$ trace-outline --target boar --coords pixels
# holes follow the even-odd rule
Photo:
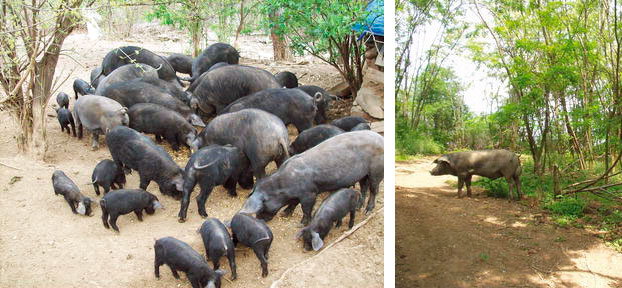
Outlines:
[[[249,160],[254,177],[261,178],[265,176],[265,168],[269,162],[274,160],[279,167],[289,156],[288,149],[288,133],[287,129],[281,120],[274,115],[264,111],[256,109],[245,109],[240,111],[224,114],[214,118],[198,136],[194,145],[196,147],[201,147],[212,144],[224,145],[229,144],[238,148],[242,151]]]
[[[157,104],[147,103],[139,103],[131,107],[128,112],[130,120],[129,127],[137,131],[145,133],[155,134],[158,141],[162,135],[168,143],[172,146],[173,150],[178,151],[181,145],[186,145],[190,148],[197,148],[192,146],[197,134],[197,130],[177,112]]]
[[[268,277],[268,253],[273,239],[273,235],[271,230],[264,221],[245,214],[237,213],[232,219],[230,224],[232,232],[233,244],[237,247],[238,242],[243,244],[248,247],[251,247],[259,260],[262,268],[262,277]]]
[[[192,155],[185,167],[183,193],[179,215],[179,222],[185,221],[191,194],[197,182],[200,184],[200,193],[196,200],[199,214],[204,217],[209,216],[205,210],[205,203],[215,186],[222,185],[228,190],[229,195],[233,196],[237,196],[236,189],[236,184],[240,178],[249,167],[249,161],[239,148],[229,145],[222,146],[218,145],[210,145],[200,149]]]
[[[113,128],[117,126],[127,126],[129,123],[129,117],[127,113],[127,108],[124,107],[116,101],[105,97],[93,95],[85,95],[77,100],[74,106],[74,118],[78,127],[78,138],[82,140],[83,134],[83,126],[93,133],[93,138],[92,149],[98,149],[98,139],[100,134],[106,134]]]
[[[213,271],[198,252],[186,243],[172,237],[165,237],[156,240],[154,246],[155,258],[154,262],[155,270],[155,277],[160,279],[159,267],[165,264],[169,266],[173,275],[176,279],[180,278],[177,271],[185,272],[193,288],[221,288],[221,278],[227,271],[219,270]]]
[[[143,222],[142,215],[142,211],[145,210],[147,214],[152,215],[159,208],[163,208],[156,196],[142,189],[121,189],[117,190],[114,190],[104,195],[100,201],[100,205],[102,210],[102,219],[104,227],[109,230],[110,226],[116,231],[119,232],[119,227],[115,224],[119,215],[124,215],[133,212],[135,213],[139,221]]]
[[[110,191],[110,188],[115,189],[122,189],[126,181],[125,174],[123,173],[117,174],[118,169],[116,165],[111,159],[106,159],[99,162],[94,169],[92,175],[92,182],[96,195],[100,196],[99,186],[103,186],[105,195]]]
[[[91,204],[93,203],[92,199],[81,194],[78,187],[63,171],[59,170],[54,170],[52,177],[52,182],[54,189],[55,195],[62,195],[70,207],[74,214],[79,214],[89,216],[91,215]]]
[[[361,183],[361,197],[358,207],[362,206],[367,190],[371,190],[367,206],[366,213],[371,212],[375,205],[375,197],[379,189],[379,185],[384,176],[384,144],[383,137],[373,131],[355,131],[337,135],[300,154],[294,156],[289,159],[273,174],[257,182],[240,213],[256,214],[257,218],[271,220],[284,205],[289,205],[284,214],[291,214],[298,203],[302,205],[303,216],[302,224],[308,224],[311,219],[311,213],[318,193],[326,191],[332,191],[353,186],[357,182]]]
[[[63,132],[65,128],[66,130],[67,128],[67,133],[70,134],[70,131],[69,126],[70,124],[73,134],[73,136],[76,137],[75,123],[72,114],[68,109],[64,108],[61,108],[57,110],[57,118],[61,127],[61,132]]]
[[[149,138],[130,128],[123,126],[118,126],[109,132],[106,138],[107,145],[113,160],[117,166],[117,173],[123,173],[124,167],[138,171],[140,178],[140,188],[145,190],[151,181],[155,181],[158,185],[159,189],[162,194],[171,196],[179,199],[183,190],[183,170],[174,162],[172,158],[163,148],[156,144]]]
[[[316,103],[321,100],[321,95],[316,95],[316,98],[312,98],[302,91],[295,89],[277,88],[275,89],[266,89],[241,98],[230,104],[221,111],[221,114],[239,111],[244,109],[253,108],[259,109],[273,114],[280,118],[285,125],[292,124],[297,128],[298,133],[312,127],[314,118],[317,110]]]
[[[350,189],[342,189],[328,196],[316,211],[310,224],[306,227],[302,229],[297,233],[296,238],[303,238],[304,248],[308,251],[312,250],[317,251],[321,249],[323,245],[323,240],[332,228],[336,221],[335,227],[340,227],[342,223],[342,219],[349,213],[350,215],[348,229],[353,228],[355,215],[360,197],[360,192]]]
[[[313,147],[331,137],[344,133],[345,132],[341,129],[332,125],[324,124],[319,125],[304,131],[298,135],[298,137],[294,140],[289,148],[290,155],[299,154]]]
[[[430,171],[430,175],[453,175],[458,177],[458,197],[462,198],[462,187],[466,182],[467,192],[467,196],[471,198],[471,183],[472,175],[477,175],[493,179],[504,177],[509,185],[509,200],[513,200],[513,186],[516,186],[518,199],[522,199],[522,193],[520,185],[520,177],[522,170],[518,156],[510,151],[504,150],[485,150],[481,151],[474,151],[458,152],[445,154],[432,162],[438,165]]]
[[[233,242],[229,233],[224,224],[216,218],[208,218],[202,225],[198,231],[202,238],[206,253],[207,258],[213,262],[214,268],[216,271],[220,266],[219,261],[222,256],[227,256],[232,273],[232,280],[236,280],[237,276],[235,258],[235,250]]]

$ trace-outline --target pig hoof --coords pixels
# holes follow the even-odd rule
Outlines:
[[[179,218],[178,221],[180,223],[184,223],[185,221],[185,219],[181,218]]]

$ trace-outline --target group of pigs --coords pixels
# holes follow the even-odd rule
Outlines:
[[[142,222],[142,210],[151,215],[162,206],[157,197],[145,190],[151,181],[157,182],[161,193],[181,200],[179,222],[185,221],[192,191],[198,183],[201,191],[197,199],[198,213],[203,217],[209,216],[204,206],[214,186],[223,185],[231,196],[236,196],[236,185],[253,190],[240,211],[224,224],[218,219],[208,218],[199,229],[204,242],[207,258],[213,262],[215,271],[210,268],[203,257],[186,243],[171,237],[159,238],[155,243],[155,275],[159,278],[159,266],[167,264],[178,279],[177,271],[185,272],[193,287],[220,287],[220,278],[225,272],[219,268],[219,260],[223,255],[228,257],[233,279],[237,278],[234,249],[238,242],[252,248],[261,264],[263,278],[268,275],[267,258],[273,235],[265,221],[269,221],[284,207],[283,215],[291,215],[298,204],[302,206],[304,227],[296,235],[303,239],[305,250],[320,250],[323,245],[323,240],[335,223],[338,228],[346,214],[350,214],[349,228],[353,227],[356,210],[362,208],[368,189],[370,194],[365,213],[373,210],[377,192],[384,175],[383,136],[371,131],[365,119],[349,116],[326,123],[326,111],[330,101],[338,99],[319,87],[310,85],[298,86],[297,76],[287,71],[275,75],[259,68],[239,65],[239,53],[229,44],[215,43],[194,59],[177,53],[165,58],[141,47],[129,46],[117,48],[107,54],[101,66],[92,70],[90,84],[80,79],[75,80],[73,87],[76,100],[72,113],[69,109],[69,96],[59,92],[57,116],[63,131],[71,126],[74,136],[83,137],[83,127],[93,134],[92,149],[98,149],[98,135],[104,134],[112,159],[99,162],[93,171],[92,181],[96,194],[100,195],[100,185],[104,190],[104,195],[99,202],[104,226],[119,231],[116,221],[118,216],[134,212]],[[76,184],[61,171],[55,170],[52,177],[55,194],[63,195],[74,214],[92,215],[93,199],[82,194]],[[165,150],[142,133],[154,134],[158,143],[163,137],[176,151],[184,144],[193,152],[183,171]],[[139,189],[124,189],[126,174],[137,171],[140,178]],[[312,217],[312,211],[318,193],[335,190],[320,206]],[[290,145],[287,127],[291,123],[297,128],[299,135]],[[276,161],[277,170],[267,177],[265,168],[270,161]],[[190,74],[188,78],[179,78],[176,72]],[[358,181],[361,193],[351,189]],[[183,90],[182,81],[190,82],[189,88]],[[199,134],[194,126],[204,127]]]

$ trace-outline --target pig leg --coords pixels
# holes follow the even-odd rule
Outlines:
[[[377,179],[373,178],[370,178],[370,195],[365,213],[368,214],[374,209],[375,205],[375,198],[379,190],[379,185],[382,179],[382,178]]]
[[[236,189],[237,179],[233,177],[230,177],[224,184],[223,186],[227,189],[229,195],[233,197],[236,197],[237,195]]]
[[[237,277],[235,258],[234,251],[233,247],[229,247],[231,248],[227,250],[227,256],[229,263],[230,268],[232,272],[231,280],[235,280]]]
[[[81,122],[79,122],[78,125],[78,139],[82,139],[83,135],[83,126]]]
[[[178,214],[179,222],[184,222],[187,216],[187,212],[189,204],[190,196],[196,184],[195,178],[192,176],[190,176],[185,179],[183,186],[183,192],[181,202],[181,206],[180,210]]]
[[[174,134],[171,133],[164,136],[166,140],[171,146],[174,151],[178,151],[179,149],[179,145],[178,145],[175,137]]]
[[[146,176],[140,175],[140,186],[139,184],[140,189],[147,190],[147,188],[151,180],[146,178]]]
[[[169,265],[169,267],[172,273],[175,278],[176,279],[180,279],[180,277],[176,269],[173,268],[173,266]]]
[[[102,218],[103,224],[106,229],[108,229],[110,228],[108,222],[108,218],[109,214],[107,210],[103,209],[102,210]],[[155,275],[158,277],[160,277],[157,274]]]
[[[203,217],[207,217],[208,215],[205,209],[205,203],[212,191],[214,186],[210,182],[210,184],[205,186],[205,188],[204,189],[202,185],[200,190],[201,190],[200,194],[197,198],[198,213]]]
[[[115,231],[120,232],[118,226],[116,224],[116,220],[117,222],[118,215],[114,214],[111,214],[110,217],[110,221],[109,221],[111,226]]]
[[[77,214],[76,207],[75,209],[74,201],[70,199],[66,198],[65,199],[66,201],[69,205],[71,209],[74,214]]]
[[[369,178],[370,177],[366,176],[360,180],[359,183],[361,191],[361,196],[359,200],[358,207],[356,208],[360,209],[363,206],[366,195],[370,185],[369,182]]]
[[[314,196],[304,196],[304,198],[300,200],[301,206],[302,206],[303,216],[301,223],[306,226],[307,225],[308,225],[311,219],[311,216],[312,210],[315,204],[316,200],[315,194],[312,195]]]
[[[349,229],[351,229],[354,225],[356,209],[352,209],[350,212],[349,224],[348,225]]]
[[[508,184],[509,188],[508,193],[509,201],[513,201],[514,200],[513,193],[513,187],[514,182],[512,177],[506,177],[506,180]]]
[[[73,135],[75,138],[76,136],[76,134],[75,123],[73,118],[70,113],[69,116],[69,123],[72,129]]]
[[[458,176],[458,198],[461,198],[462,196],[462,190],[464,183],[464,178],[460,176]]]
[[[143,221],[142,214],[142,208],[134,211],[138,219],[138,220],[142,222]]]
[[[107,194],[110,190],[110,185],[109,183],[105,183],[103,186],[104,190],[104,194]]]
[[[92,185],[93,185],[96,195],[98,196],[100,195],[99,186],[98,187],[97,183],[93,183]]]
[[[340,227],[342,224],[342,218],[340,218],[336,221],[335,228],[336,228]]]
[[[522,199],[523,195],[521,190],[520,177],[518,176],[513,176],[513,177],[516,187],[518,195],[518,198],[519,200]]]
[[[98,144],[99,132],[97,130],[93,130],[92,137],[93,137],[92,148],[94,150],[96,150],[98,148]]]
[[[265,256],[265,247],[264,243],[256,243],[253,248],[253,250],[259,260],[261,264],[262,272],[262,277],[267,277],[268,273],[267,262],[267,260]]]
[[[282,213],[281,216],[284,217],[290,217],[293,213],[299,202],[298,199],[293,199],[295,200],[290,201],[288,206],[286,208]]]
[[[159,269],[161,265],[165,264],[161,261],[160,260],[162,256],[159,255],[159,251],[157,248],[155,251],[154,269],[154,271],[155,277],[159,279],[160,277]]]
[[[467,190],[467,195],[468,197],[472,197],[471,189],[471,185],[472,175],[468,175],[465,179],[465,182]]]

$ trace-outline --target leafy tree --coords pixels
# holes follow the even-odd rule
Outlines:
[[[23,153],[28,153],[37,158],[43,159],[47,150],[46,135],[46,123],[45,110],[49,99],[62,80],[54,77],[56,67],[64,40],[78,25],[81,19],[80,10],[81,5],[88,6],[92,5],[94,1],[71,0],[51,1],[35,1],[27,2],[10,0],[0,2],[0,87],[5,96],[0,102],[0,109],[9,111],[19,125],[20,129],[16,138],[19,150]]]
[[[368,1],[353,0],[330,0],[326,1],[312,0],[291,1],[285,0],[266,0],[259,5],[263,15],[274,15],[268,25],[273,30],[275,34],[287,37],[294,52],[298,54],[309,53],[336,68],[349,85],[351,93],[355,96],[362,83],[362,70],[364,62],[364,43],[357,39],[357,34],[351,29],[355,23],[363,23],[368,13],[365,9]]]

